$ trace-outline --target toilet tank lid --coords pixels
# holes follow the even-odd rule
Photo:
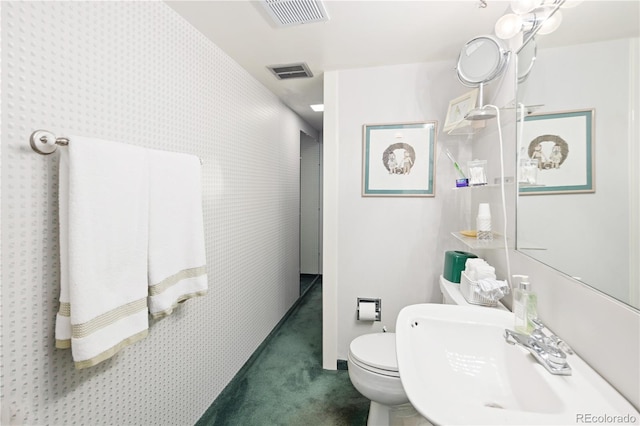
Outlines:
[[[356,360],[364,364],[381,369],[396,372],[398,371],[396,352],[396,346],[395,333],[374,333],[360,336],[353,340],[350,345],[350,353]]]

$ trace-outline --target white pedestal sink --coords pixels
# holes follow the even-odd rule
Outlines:
[[[451,425],[485,424],[498,425],[537,424],[570,425],[596,423],[621,424],[640,424],[640,413],[577,355],[568,355],[568,362],[572,369],[572,376],[551,375],[526,349],[505,343],[504,330],[513,328],[513,313],[486,308],[433,304],[419,304],[405,307],[399,314],[396,326],[397,359],[402,384],[412,404],[418,412],[434,424]]]

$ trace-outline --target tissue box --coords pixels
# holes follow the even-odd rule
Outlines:
[[[463,270],[461,274],[460,289],[462,294],[466,301],[473,304],[484,306],[493,307],[497,306],[498,302],[484,297],[477,293],[475,290],[478,286],[477,282],[470,279]]]
[[[445,259],[444,266],[443,277],[447,280],[454,283],[460,283],[460,279],[461,273],[465,268],[466,260],[470,258],[478,258],[475,254],[462,251],[447,251],[445,254]]]

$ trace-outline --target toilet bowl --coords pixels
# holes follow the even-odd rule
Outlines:
[[[367,425],[389,425],[390,408],[408,403],[409,401],[402,385],[398,371],[396,354],[395,333],[374,333],[360,336],[351,342],[348,355],[348,373],[354,387],[364,396],[371,401]]]
[[[409,401],[403,389],[398,371],[395,349],[395,333],[375,333],[360,336],[351,342],[348,357],[349,374],[352,382],[358,391],[369,399],[387,405],[400,405]]]

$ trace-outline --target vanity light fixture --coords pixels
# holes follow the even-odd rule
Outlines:
[[[495,30],[496,36],[502,39],[507,40],[522,32],[526,40],[537,33],[542,35],[551,33],[558,28],[562,20],[562,15],[559,8],[568,8],[577,6],[581,1],[557,0],[512,0],[510,4],[511,9],[514,13],[507,14],[501,17],[495,24]]]

